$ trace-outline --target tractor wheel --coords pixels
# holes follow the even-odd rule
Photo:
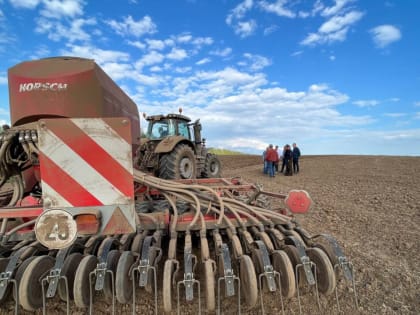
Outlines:
[[[207,154],[204,169],[202,172],[202,177],[205,178],[219,178],[221,175],[221,163],[217,156],[213,154]]]
[[[163,155],[160,160],[159,175],[160,178],[169,179],[191,179],[196,178],[196,165],[195,156],[193,151],[188,145],[184,144],[178,144],[173,151],[168,154]]]

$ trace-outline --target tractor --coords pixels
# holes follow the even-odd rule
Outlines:
[[[201,132],[202,126],[199,119],[192,123],[190,118],[182,114],[181,107],[178,114],[144,116],[148,124],[146,137],[141,139],[141,144],[136,153],[135,165],[139,170],[148,172],[165,179],[183,179],[206,178],[218,178],[221,174],[221,165],[220,161],[215,154],[209,153],[206,147],[204,138],[202,138]]]

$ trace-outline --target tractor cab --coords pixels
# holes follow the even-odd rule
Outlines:
[[[186,116],[178,114],[170,114],[166,115],[157,115],[145,117],[148,122],[147,138],[151,140],[161,140],[169,136],[180,136],[192,141],[190,129],[191,124],[190,123],[191,119]]]

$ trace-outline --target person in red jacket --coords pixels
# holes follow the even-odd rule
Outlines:
[[[274,177],[274,164],[277,160],[278,158],[277,151],[274,149],[272,144],[270,144],[268,150],[267,150],[265,158],[267,162],[269,176],[272,177]]]

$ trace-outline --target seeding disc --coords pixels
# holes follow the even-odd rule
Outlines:
[[[215,284],[213,264],[211,260],[206,260],[204,263],[205,286],[205,288],[206,306],[207,310],[211,312],[215,310]]]
[[[292,264],[294,272],[296,276],[296,265],[301,264],[300,259],[298,251],[296,247],[292,245],[286,245],[282,250],[286,253],[290,260]],[[298,269],[299,271],[298,284],[301,285],[305,284],[305,280],[306,278],[305,273],[302,267],[302,266]]]
[[[75,252],[77,253],[73,253],[66,257],[63,266],[61,270],[61,276],[65,276],[67,278],[68,288],[68,292],[70,300],[74,299],[73,298],[73,288],[76,270],[79,264],[83,257],[82,253]],[[62,301],[67,301],[66,288],[64,280],[60,280],[57,289],[59,296]]]
[[[76,271],[73,288],[74,300],[76,306],[84,308],[88,307],[90,302],[90,289],[89,276],[90,272],[94,271],[97,265],[97,257],[92,255],[86,255],[81,261]],[[94,282],[91,283],[94,285]]]
[[[153,269],[149,269],[148,274],[148,280],[145,286],[145,290],[150,293],[153,293],[154,291],[154,281],[155,281],[154,277],[155,273],[154,274]],[[157,257],[157,251],[151,248],[150,249],[149,263],[152,268],[155,264],[155,261]],[[157,265],[155,270],[156,272],[156,278],[157,276],[157,271],[158,273],[157,267]]]
[[[14,278],[16,282],[17,287],[17,291],[19,291],[19,288],[20,284],[23,274],[30,262],[34,260],[38,256],[34,256],[27,258],[27,259],[20,263],[20,265],[19,265]],[[13,294],[13,297],[16,301],[15,290],[12,290]]]
[[[259,284],[259,275],[263,273],[264,273],[264,267],[261,250],[257,248],[251,248],[251,257],[255,268],[258,286]],[[267,280],[266,277],[262,277],[262,288],[258,288],[265,291],[263,292],[267,292],[268,290]]]
[[[10,259],[8,258],[0,258],[0,273],[5,271],[6,268],[8,264]],[[8,298],[10,294],[11,290],[11,286],[9,284],[3,296],[0,300],[0,304],[3,304]]]
[[[328,295],[334,292],[336,284],[336,279],[335,275],[334,270],[328,257],[327,254],[318,248],[308,248],[306,251],[308,256],[311,260],[311,261],[315,263],[316,267],[316,273],[317,279],[318,289],[322,294]]]
[[[172,310],[172,277],[175,267],[175,263],[171,260],[166,260],[164,267],[163,278],[163,286],[162,290],[163,294],[163,309],[165,313],[170,313]]]
[[[290,298],[294,296],[296,292],[296,288],[295,277],[294,273],[293,266],[289,258],[285,252],[281,250],[275,250],[272,255],[272,261],[274,270],[280,273],[281,289],[282,295],[287,298]]]
[[[119,259],[116,271],[116,280],[115,284],[116,288],[116,297],[118,301],[123,304],[126,304],[131,302],[133,291],[132,284],[132,280],[130,272],[131,267],[134,263],[135,259],[131,251],[124,251]]]
[[[112,271],[113,275],[114,283],[115,286],[115,281],[116,273],[118,262],[120,258],[121,253],[117,250],[112,250],[108,253],[107,260],[107,269],[111,271]],[[112,280],[110,272],[106,272],[103,290],[104,290],[104,294],[107,299],[111,300],[113,296]]]
[[[19,301],[21,305],[25,310],[30,311],[34,311],[42,306],[42,287],[41,285],[42,277],[54,266],[55,260],[54,258],[50,256],[45,255],[37,257],[32,261],[29,264],[23,273],[21,281],[19,288]]]
[[[312,246],[314,247],[319,248],[326,253],[333,267],[339,264],[339,262],[336,255],[335,256],[334,251],[332,247],[333,246],[328,243],[317,243]]]
[[[258,291],[257,278],[254,267],[253,263],[250,257],[246,255],[242,255],[239,261],[239,268],[241,288],[241,292],[246,304],[250,307],[254,307],[257,303],[258,297]]]
[[[131,250],[132,252],[141,253],[142,244],[144,239],[144,235],[142,234],[137,234],[134,238],[131,246]]]

